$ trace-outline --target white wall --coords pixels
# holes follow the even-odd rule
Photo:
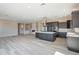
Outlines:
[[[32,32],[32,30],[35,30],[36,32],[36,23],[32,23],[32,24],[31,34],[35,34],[35,32]]]
[[[20,31],[20,33],[27,34],[31,34],[31,24],[20,23],[20,25],[24,25],[23,26],[23,30]],[[21,26],[20,27],[21,30]]]
[[[27,27],[29,29],[26,30],[24,25],[24,34],[31,34],[31,26],[30,28],[31,24],[27,25]]]
[[[11,36],[19,35],[18,34],[18,30],[17,23],[13,21],[1,20],[0,21],[0,37]]]

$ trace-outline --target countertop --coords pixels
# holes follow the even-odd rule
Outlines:
[[[72,32],[68,32],[67,35],[67,37],[79,37],[79,33]]]
[[[52,34],[57,33],[55,32],[35,32],[37,33],[41,33]]]

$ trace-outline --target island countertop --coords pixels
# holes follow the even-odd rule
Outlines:
[[[79,37],[79,34],[74,32],[68,32],[67,35],[67,37]]]
[[[49,34],[53,34],[57,32],[35,32],[38,33],[42,33]]]

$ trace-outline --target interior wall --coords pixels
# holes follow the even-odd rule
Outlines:
[[[31,25],[31,34],[35,34],[35,33],[37,30],[38,25],[37,27],[38,24],[35,22],[34,21]]]
[[[0,21],[0,37],[11,36],[19,35],[18,34],[18,30],[17,23],[13,21],[1,20]]]
[[[31,34],[31,24],[24,24],[24,28],[25,26],[24,30],[24,34]]]
[[[18,23],[18,34],[21,35],[27,34],[31,34],[31,24],[22,23]]]
[[[22,23],[18,23],[18,35],[23,35],[24,33],[24,24]]]

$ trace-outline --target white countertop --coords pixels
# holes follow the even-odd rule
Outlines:
[[[79,34],[72,32],[68,32],[67,35],[67,37],[79,37]]]
[[[37,33],[41,33],[52,34],[57,33],[55,32],[35,32]]]

